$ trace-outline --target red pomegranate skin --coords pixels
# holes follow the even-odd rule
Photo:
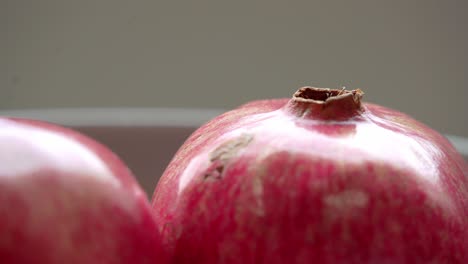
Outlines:
[[[222,115],[204,125],[191,135],[174,157],[156,187],[152,203],[166,246],[172,253],[172,263],[212,264],[231,263],[381,263],[468,263],[468,179],[466,162],[448,141],[437,132],[403,113],[373,104],[360,103],[361,90],[345,91],[306,87],[299,90],[292,99],[254,101]]]
[[[161,246],[161,238],[151,211],[150,203],[130,172],[120,159],[104,146],[85,136],[66,128],[38,121],[0,117],[0,263],[32,263],[36,264],[73,263],[165,263],[165,256]]]

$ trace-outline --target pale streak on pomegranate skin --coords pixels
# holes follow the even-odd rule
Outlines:
[[[148,202],[145,195],[126,166],[114,154],[98,143],[71,130],[38,121],[0,118],[0,263],[40,263],[97,263],[101,264],[126,263],[164,263],[165,257],[161,248],[161,239]]]
[[[372,104],[357,104],[357,109],[350,108],[351,104],[340,104],[340,97],[329,105],[303,100],[285,99],[256,101],[221,115],[200,128],[186,141],[167,168],[156,188],[152,202],[167,248],[173,255],[172,263],[212,264],[233,263],[444,263],[468,263],[468,185],[467,164],[448,141],[435,131],[402,113]],[[223,146],[230,145],[236,146],[247,134],[251,139],[247,145],[233,150],[228,159],[215,164],[210,157]],[[216,177],[205,177],[215,172]]]

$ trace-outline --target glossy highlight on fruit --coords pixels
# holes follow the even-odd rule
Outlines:
[[[85,263],[113,264],[122,263],[165,263],[165,255],[161,247],[161,239],[148,200],[129,170],[112,152],[102,145],[72,130],[43,122],[23,119],[0,118],[0,263],[42,264]]]
[[[172,263],[212,264],[219,263],[293,263],[468,263],[468,167],[465,160],[443,136],[405,114],[379,105],[360,102],[364,93],[360,90],[349,90],[303,87],[289,99],[260,100],[243,105],[212,120],[193,133],[179,150],[165,171],[156,188],[152,202],[166,247],[172,253]]]

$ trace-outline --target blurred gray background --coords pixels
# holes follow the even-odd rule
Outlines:
[[[468,137],[468,48],[468,1],[460,0],[324,1],[159,1],[83,0],[79,1],[55,0],[0,0],[0,109],[67,107],[162,107],[231,108],[247,101],[263,98],[288,97],[301,86],[362,88],[366,93],[365,100],[395,108],[410,114],[442,132]]]

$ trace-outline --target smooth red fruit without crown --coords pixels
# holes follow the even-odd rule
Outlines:
[[[167,249],[172,251],[173,263],[233,264],[364,263],[468,263],[468,178],[466,161],[443,136],[423,124],[400,112],[373,104],[361,103],[362,91],[305,87],[298,90],[291,99],[264,100],[249,103],[218,117],[204,125],[191,135],[172,160],[156,187],[152,203]]]
[[[129,170],[109,149],[85,136],[66,128],[38,121],[8,118],[0,118],[0,263],[42,264],[85,263],[113,264],[122,263],[165,263],[165,255],[161,246],[161,238],[152,214],[149,202]]]

